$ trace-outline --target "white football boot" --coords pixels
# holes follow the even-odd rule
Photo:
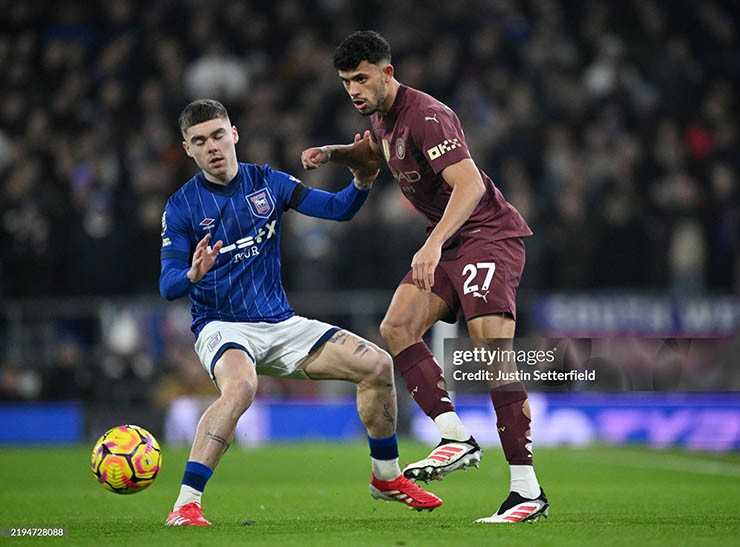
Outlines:
[[[533,522],[538,520],[540,516],[547,518],[549,510],[549,503],[543,490],[540,488],[540,494],[537,498],[531,499],[525,498],[518,493],[512,491],[496,513],[489,517],[477,519],[474,523],[515,523],[528,521]]]
[[[472,436],[466,441],[458,441],[443,439],[425,459],[407,465],[403,471],[404,476],[412,480],[421,480],[427,483],[431,480],[441,480],[450,473],[459,469],[466,469],[471,466],[478,468],[482,455],[482,450]]]

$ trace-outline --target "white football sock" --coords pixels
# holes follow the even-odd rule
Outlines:
[[[515,491],[524,497],[530,499],[534,499],[538,497],[540,493],[540,487],[533,466],[529,465],[510,465],[511,491]]]
[[[174,505],[173,509],[177,510],[176,509],[186,504],[194,501],[199,503],[201,502],[202,492],[198,490],[187,485],[181,485],[180,493]]]
[[[434,420],[439,429],[442,438],[460,441],[467,441],[471,436],[455,412],[451,411],[439,415]]]
[[[372,472],[376,478],[385,481],[391,481],[398,477],[401,473],[397,458],[390,460],[379,460],[372,457]]]

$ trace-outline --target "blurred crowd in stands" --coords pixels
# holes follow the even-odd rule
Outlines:
[[[397,79],[435,95],[459,113],[473,157],[529,221],[535,235],[527,240],[528,260],[522,284],[523,289],[584,291],[623,289],[679,295],[740,294],[740,143],[739,138],[740,60],[739,13],[734,0],[448,0],[433,5],[424,1],[279,0],[274,2],[161,0],[74,1],[53,3],[0,1],[0,299],[52,296],[157,295],[161,215],[166,198],[198,170],[182,150],[176,116],[190,100],[207,96],[224,102],[241,134],[237,152],[242,162],[267,163],[316,187],[335,191],[350,182],[350,172],[335,165],[307,173],[300,168],[300,150],[312,145],[347,142],[370,125],[352,107],[331,64],[333,49],[355,29],[375,28],[390,40]],[[386,171],[363,210],[350,223],[331,223],[288,213],[283,230],[284,278],[287,290],[394,289],[423,238],[424,221],[405,201]],[[56,358],[63,378],[76,373],[75,393],[49,397],[84,397],[94,387],[72,340],[61,341]],[[61,390],[65,384],[51,379],[45,384]]]
[[[738,12],[731,1],[631,0],[625,2],[560,0],[449,0],[433,7],[422,1],[281,0],[277,2],[137,0],[44,3],[0,1],[0,97],[0,294],[4,296],[157,294],[160,217],[166,197],[195,173],[196,165],[182,153],[176,116],[192,98],[213,97],[224,101],[241,133],[239,159],[287,171],[318,187],[337,190],[350,180],[348,171],[334,167],[309,173],[300,168],[299,153],[305,146],[348,141],[369,124],[351,108],[330,61],[334,48],[351,30],[376,28],[391,41],[398,80],[432,93],[458,112],[475,159],[525,216],[533,228],[523,288],[580,290],[622,288],[672,291],[678,294],[737,293],[740,288],[740,148],[738,137],[740,78]],[[284,275],[287,289],[394,288],[422,237],[423,220],[407,205],[385,172],[366,207],[353,222],[341,225],[288,215],[284,235]]]

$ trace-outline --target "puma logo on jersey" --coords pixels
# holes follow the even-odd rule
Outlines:
[[[487,303],[487,294],[491,291],[486,291],[485,293],[481,293],[477,291],[473,292],[473,297],[478,297],[482,299],[483,299],[484,302]]]
[[[437,120],[436,115],[437,117],[436,113],[432,116],[425,116],[424,120],[427,121],[433,121],[439,124],[440,122]]]

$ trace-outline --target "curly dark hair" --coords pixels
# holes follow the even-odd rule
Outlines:
[[[209,99],[200,99],[192,102],[186,106],[180,115],[178,121],[182,135],[185,137],[187,129],[195,125],[214,119],[220,119],[229,120],[229,116],[227,111],[223,104],[215,100]]]
[[[382,61],[391,62],[391,49],[389,43],[377,32],[370,30],[364,30],[355,32],[346,38],[337,48],[334,53],[333,62],[335,69],[342,71],[354,70],[363,60],[376,65]]]

